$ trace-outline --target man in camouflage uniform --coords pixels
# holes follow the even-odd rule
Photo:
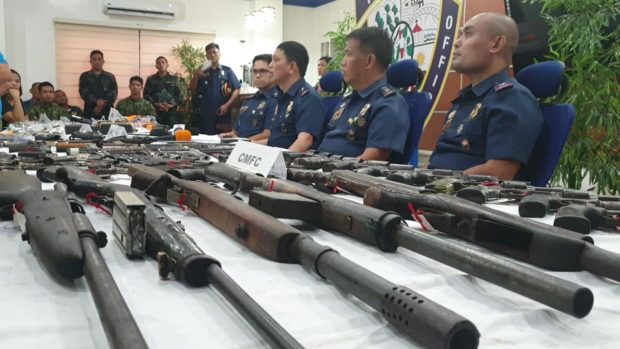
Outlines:
[[[144,98],[154,104],[157,114],[157,121],[162,124],[166,124],[172,126],[183,121],[179,119],[178,108],[182,103],[184,98],[180,85],[181,83],[178,76],[172,75],[168,72],[168,62],[165,57],[161,56],[156,59],[157,72],[147,78],[144,90]]]
[[[54,103],[54,86],[49,82],[46,81],[39,83],[38,88],[41,98],[41,102],[31,107],[28,112],[29,120],[32,121],[38,121],[43,114],[45,114],[49,120],[59,120],[63,116],[68,116],[69,114],[65,109],[55,104]]]
[[[79,81],[79,92],[81,97],[84,101],[84,116],[88,118],[100,118],[108,116],[110,108],[114,105],[118,92],[117,82],[113,74],[103,70],[104,61],[102,52],[98,50],[93,50],[90,54],[90,62],[92,69],[81,74]]]
[[[130,78],[129,88],[131,92],[130,96],[118,102],[116,108],[122,116],[136,115],[145,116],[150,115],[155,116],[156,114],[155,108],[152,103],[145,99],[141,95],[143,84],[143,79],[137,75]]]

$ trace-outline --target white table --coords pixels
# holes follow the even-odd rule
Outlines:
[[[315,229],[308,232],[321,244],[329,245],[351,260],[397,284],[405,285],[471,320],[481,333],[480,348],[615,348],[620,346],[620,284],[585,272],[548,273],[589,287],[594,293],[595,301],[593,310],[584,320],[575,318],[401,248],[396,253],[388,254],[347,237]],[[374,310],[296,265],[277,264],[257,256],[195,215],[181,211],[178,207],[167,206],[166,211],[185,225],[187,231],[204,251],[220,260],[223,269],[303,345],[310,348],[411,348],[417,345],[390,325]],[[103,212],[87,207],[88,214],[96,228],[108,232],[109,244],[101,251],[150,348],[262,348],[268,346],[213,287],[189,288],[173,280],[163,281],[158,278],[156,262],[148,259],[142,261],[128,260],[116,245],[111,231],[112,219]],[[17,226],[10,222],[0,222],[0,310],[0,348],[107,348],[108,344],[84,278],[62,286],[44,271],[27,243],[22,242]],[[620,253],[620,235],[596,233],[593,238],[598,246]],[[493,205],[493,207],[516,213],[516,206]],[[542,220],[550,224],[551,216]]]

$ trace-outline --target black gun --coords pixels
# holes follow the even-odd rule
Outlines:
[[[114,348],[148,348],[137,325],[99,251],[106,243],[105,234],[96,231],[84,213],[82,206],[75,201],[67,198],[66,187],[61,184],[56,185],[54,191],[41,190],[41,183],[36,177],[30,176],[20,171],[2,171],[0,175],[0,199],[2,206],[19,203],[23,206],[23,213],[25,217],[25,231],[22,238],[30,243],[34,253],[51,274],[59,278],[69,280],[85,276],[104,328],[110,346]]]
[[[48,180],[55,180],[65,183],[72,192],[81,197],[96,194],[90,199],[111,209],[113,205],[113,198],[116,193],[130,192],[136,195],[145,205],[143,232],[146,234],[145,252],[159,261],[159,275],[166,278],[169,273],[173,273],[177,279],[192,287],[199,287],[206,286],[211,283],[272,346],[282,348],[303,348],[300,344],[284,329],[230,277],[221,268],[220,262],[214,258],[205,254],[179,224],[170,217],[159,207],[155,205],[140,191],[124,185],[110,183],[91,173],[74,167],[49,167],[37,173],[39,177]],[[137,231],[141,229],[137,227],[131,230]]]
[[[384,252],[395,252],[398,245],[510,290],[577,317],[582,317],[588,314],[592,306],[593,296],[589,289],[508,261],[435,235],[426,234],[403,224],[401,218],[394,214],[329,195],[290,181],[261,177],[243,172],[225,164],[213,164],[204,169],[205,179],[211,178],[250,192],[250,205],[279,218],[289,218],[305,220],[325,230],[334,230],[376,246]],[[182,177],[196,178],[197,170],[174,170],[169,173]],[[251,191],[252,187],[271,190],[269,191]]]
[[[172,201],[183,197],[192,210],[218,228],[256,253],[271,260],[284,263],[296,263],[328,280],[346,292],[353,295],[376,310],[381,312],[388,321],[422,345],[432,348],[474,348],[478,346],[479,333],[473,324],[461,316],[415,292],[403,286],[398,286],[369,271],[341,256],[331,248],[317,243],[306,235],[288,225],[242,202],[222,190],[200,182],[184,180],[173,177],[160,170],[138,165],[130,168],[132,179],[132,187],[143,189],[149,194]]]
[[[371,206],[396,212],[403,217],[411,217],[410,203],[417,210],[427,211],[424,215],[435,229],[486,247],[492,250],[550,270],[561,271],[575,271],[586,270],[620,282],[620,255],[594,246],[592,238],[586,235],[581,235],[572,231],[515,216],[456,197],[443,194],[422,194],[413,187],[358,174],[348,171],[335,171],[332,175],[332,179],[337,186],[364,196],[364,203]]]

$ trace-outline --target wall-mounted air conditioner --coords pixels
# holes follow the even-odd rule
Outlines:
[[[111,15],[123,15],[147,17],[171,19],[174,19],[177,11],[177,6],[173,1],[167,0],[104,0],[104,13]]]

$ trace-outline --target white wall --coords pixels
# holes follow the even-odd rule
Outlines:
[[[337,29],[335,22],[342,20],[344,17],[343,11],[349,12],[355,16],[355,0],[336,0],[336,1],[314,8],[310,8],[295,6],[284,6],[284,20],[283,41],[293,40],[301,43],[308,49],[310,61],[306,75],[306,79],[310,84],[314,85],[318,80],[317,66],[318,60],[321,56],[321,43],[329,40],[323,35],[329,31]]]
[[[0,15],[4,12],[4,23],[0,24],[0,49],[5,48],[4,52],[11,65],[22,74],[23,86],[28,86],[35,81],[47,80],[56,83],[56,72],[54,26],[54,19],[64,19],[88,24],[132,27],[176,31],[215,33],[216,41],[220,46],[222,63],[229,66],[241,77],[241,65],[251,61],[253,56],[260,53],[271,52],[282,40],[283,0],[177,0],[179,12],[174,20],[153,19],[125,16],[109,16],[103,13],[103,0],[0,0]],[[243,16],[258,6],[257,1],[262,6],[270,5],[276,8],[276,20],[271,24],[262,25],[259,30],[249,30],[244,27]],[[245,40],[245,45],[240,44],[240,40]]]
[[[6,48],[5,35],[5,23],[6,23],[4,11],[4,0],[0,0],[0,21],[1,19],[0,28],[0,52],[4,53]]]

